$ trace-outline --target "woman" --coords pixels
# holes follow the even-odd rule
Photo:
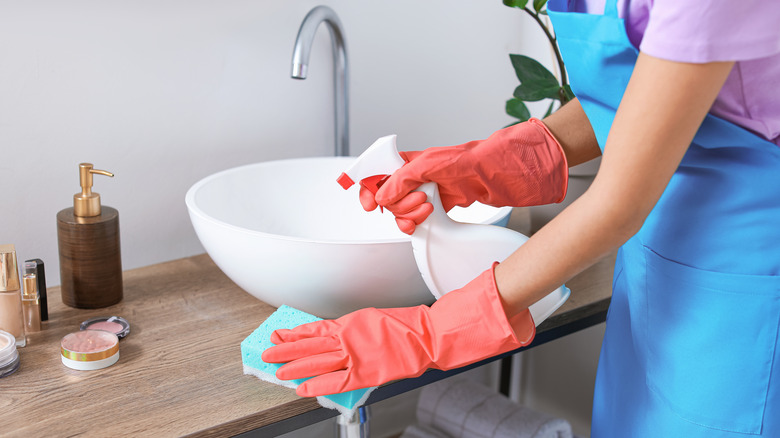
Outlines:
[[[780,201],[780,107],[774,87],[780,80],[780,7],[764,3],[686,2],[667,0],[607,0],[602,10],[595,0],[567,4],[566,0],[551,0],[547,6],[578,98],[541,122],[534,120],[499,131],[486,140],[448,148],[433,148],[407,156],[409,163],[393,175],[375,196],[362,192],[361,201],[368,210],[379,204],[393,211],[402,230],[410,232],[431,210],[414,190],[423,181],[438,182],[445,205],[467,205],[476,200],[494,205],[525,205],[559,201],[565,192],[566,168],[604,154],[599,172],[590,188],[506,260],[489,268],[466,286],[443,297],[429,308],[364,309],[343,317],[276,333],[264,360],[288,363],[277,372],[282,379],[316,376],[300,386],[297,393],[309,396],[377,385],[393,379],[419,375],[430,367],[450,370],[530,343],[535,331],[527,307],[605,255],[620,247],[595,390],[592,437],[682,436],[689,437],[780,436]]]

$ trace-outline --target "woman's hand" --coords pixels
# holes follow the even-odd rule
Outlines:
[[[476,201],[493,206],[526,206],[561,202],[565,197],[568,179],[568,168],[566,157],[557,140],[542,122],[535,118],[525,122],[497,131],[486,140],[474,141],[456,146],[427,148],[423,151],[402,153],[407,163],[386,180],[374,197],[368,190],[362,190],[360,197],[364,210],[373,210],[378,205],[388,209],[395,215],[400,229],[409,235],[432,211],[424,194],[413,191],[426,182],[437,182],[443,206],[448,211],[455,206],[467,207]]]
[[[270,340],[277,345],[266,350],[261,358],[268,363],[287,363],[277,370],[276,376],[284,381],[312,377],[298,386],[297,393],[302,396],[326,395],[379,385],[397,379],[418,376],[429,368],[454,369],[529,344],[535,335],[535,326],[529,311],[522,312],[510,320],[506,317],[503,304],[495,287],[494,268],[490,268],[462,288],[448,293],[431,306],[383,309],[368,308],[353,312],[335,320],[325,320],[303,325],[291,330],[276,330]]]

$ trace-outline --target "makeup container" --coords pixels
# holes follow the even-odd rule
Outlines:
[[[25,261],[25,267],[29,263],[34,263],[35,267],[35,273],[37,280],[38,289],[40,300],[40,309],[41,321],[48,321],[47,289],[45,277],[45,270],[43,261],[40,259],[31,259]]]
[[[37,332],[41,331],[41,313],[40,296],[38,290],[38,283],[35,263],[26,262],[24,267],[23,282],[22,307],[26,334]]]
[[[14,336],[16,346],[22,347],[26,345],[20,286],[15,248],[12,244],[0,245],[0,330],[4,330]]]
[[[20,361],[19,354],[16,348],[16,344],[15,337],[10,333],[0,330],[0,378],[10,375],[18,369]]]
[[[93,174],[113,176],[110,172],[94,169],[91,163],[79,164],[81,192],[73,195],[73,207],[61,210],[57,215],[57,226],[61,284],[61,295],[63,303],[71,307],[80,308],[102,308],[121,302],[123,295],[123,286],[120,244],[119,215],[116,209],[106,206],[101,206],[100,194],[92,192]]]
[[[119,338],[114,334],[110,332],[102,330],[84,330],[77,332],[71,333],[62,338],[61,345],[61,360],[64,365],[70,368],[78,370],[95,370],[105,368],[112,365],[118,361],[119,357]]]
[[[80,330],[105,330],[114,333],[120,339],[126,337],[130,331],[130,325],[124,318],[116,316],[111,316],[109,317],[98,317],[89,319],[81,323]]]

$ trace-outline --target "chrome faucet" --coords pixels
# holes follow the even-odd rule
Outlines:
[[[320,23],[326,23],[331,35],[333,52],[335,102],[335,156],[349,156],[348,89],[348,68],[346,46],[341,22],[335,12],[327,6],[317,6],[308,13],[301,24],[295,43],[292,61],[292,78],[299,79],[306,79],[312,43],[317,29]]]

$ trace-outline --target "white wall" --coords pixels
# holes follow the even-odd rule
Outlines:
[[[120,212],[123,266],[128,269],[203,252],[190,225],[183,199],[188,186],[212,172],[242,164],[291,157],[330,155],[333,147],[332,72],[329,37],[324,27],[318,32],[307,81],[289,79],[292,47],[300,22],[308,10],[320,2],[271,0],[239,1],[51,1],[25,2],[2,0],[0,4],[0,163],[4,183],[0,193],[0,241],[16,244],[20,259],[39,257],[45,261],[51,285],[59,284],[55,213],[72,204],[72,194],[79,191],[77,166],[82,160],[116,173],[114,180],[96,176],[95,191]],[[498,1],[423,1],[368,2],[336,0],[325,2],[338,12],[345,27],[351,67],[351,133],[353,154],[357,154],[379,136],[397,132],[401,146],[410,149],[461,142],[486,136],[510,121],[502,106],[517,83],[506,54],[529,45],[542,34],[522,37],[521,12],[508,9]]]
[[[216,171],[243,164],[283,158],[331,155],[333,148],[332,69],[329,37],[323,27],[317,36],[306,82],[289,79],[291,52],[299,24],[308,11],[321,2],[273,0],[153,0],[137,1],[92,0],[0,1],[0,243],[15,243],[20,261],[36,257],[45,260],[50,285],[59,284],[55,213],[72,204],[72,195],[78,191],[78,162],[91,162],[116,174],[116,178],[95,177],[95,191],[120,212],[123,267],[129,269],[204,252],[191,227],[183,200],[186,190],[197,180]],[[486,136],[510,122],[503,105],[517,84],[507,53],[523,53],[545,61],[551,59],[546,40],[524,13],[504,7],[500,1],[397,0],[392,2],[331,0],[322,2],[337,10],[345,27],[351,71],[351,154],[357,155],[377,137],[396,132],[404,150],[459,143]]]

